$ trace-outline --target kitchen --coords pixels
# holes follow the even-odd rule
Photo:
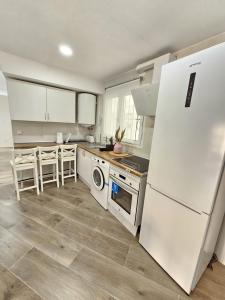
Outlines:
[[[127,7],[128,2],[93,1],[71,2],[65,5],[47,0],[44,6],[26,1],[2,1],[0,38],[0,119],[1,123],[0,154],[0,298],[17,299],[224,299],[225,258],[224,185],[224,118],[223,83],[225,40],[222,23],[225,15],[218,0],[212,5],[208,0],[203,13],[203,2],[164,4],[164,10],[160,9],[160,2],[152,1],[141,3],[129,2],[130,10],[121,10],[121,6]],[[156,15],[149,21],[149,12],[153,9]],[[167,18],[168,32],[163,33]],[[183,11],[181,21],[178,11]],[[202,13],[202,20],[196,17]]]

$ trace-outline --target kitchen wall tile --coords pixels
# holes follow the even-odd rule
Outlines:
[[[14,142],[21,142],[44,141],[48,141],[52,142],[56,140],[56,132],[63,132],[65,138],[68,133],[72,133],[72,139],[84,139],[89,133],[89,129],[81,126],[77,124],[57,123],[32,122],[22,121],[12,121],[12,126]]]

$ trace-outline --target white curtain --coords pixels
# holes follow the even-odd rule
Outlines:
[[[115,87],[109,88],[106,91],[103,101],[103,135],[109,137],[114,136],[116,129],[120,126],[121,130],[122,129],[126,128],[124,142],[131,143],[140,143],[143,119],[143,117],[138,116],[136,112],[133,100],[131,93],[131,90],[139,85],[139,79],[131,82],[119,85]]]

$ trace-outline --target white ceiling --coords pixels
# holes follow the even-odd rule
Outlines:
[[[104,81],[115,74],[128,70],[144,60],[166,52],[180,49],[225,30],[225,0],[219,0],[100,0],[0,0],[0,50],[4,51],[50,65],[58,67]],[[58,46],[61,42],[68,44],[74,49],[75,55],[69,58],[63,57],[58,53]]]

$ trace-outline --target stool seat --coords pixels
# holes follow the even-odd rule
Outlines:
[[[40,155],[38,155],[39,159],[46,160],[52,159],[56,159],[55,153],[51,152],[47,153],[43,153]]]
[[[64,157],[69,157],[74,158],[74,153],[69,151],[65,151],[62,153],[61,151],[59,154],[59,158]]]
[[[25,169],[30,169],[34,168],[35,164],[36,163],[24,163],[14,164],[12,160],[10,160],[11,167],[15,167],[18,171],[27,170]]]
[[[16,158],[15,156],[15,164],[19,164],[34,163],[36,158],[36,157],[32,155],[24,155],[24,156],[20,154],[20,156],[19,154]]]

